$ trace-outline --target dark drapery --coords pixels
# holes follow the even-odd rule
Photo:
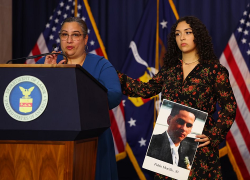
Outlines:
[[[109,60],[118,70],[120,70],[126,58],[130,42],[133,37],[147,1],[148,0],[89,0],[89,3],[98,28],[106,49]],[[188,15],[193,15],[202,20],[207,27],[213,39],[214,47],[217,56],[219,57],[224,49],[228,41],[231,34],[236,27],[238,21],[249,0],[240,0],[242,1],[229,0],[225,1],[221,0],[212,0],[208,1],[192,0],[187,1],[179,0],[173,0],[180,17]],[[13,0],[13,58],[23,57],[28,55],[35,44],[40,34],[44,29],[47,22],[54,9],[61,0]]]
[[[12,20],[13,33],[12,38],[12,58],[24,57],[28,56],[37,41],[39,36],[45,28],[45,26],[53,12],[54,8],[58,5],[59,0],[35,0],[37,1],[29,0],[13,0],[12,7],[12,13],[13,11]],[[18,63],[24,62],[26,60],[21,60],[23,61],[18,61]]]
[[[177,10],[180,16],[184,16],[191,15],[198,17],[206,26],[209,32],[212,37],[215,52],[218,57],[220,57],[231,35],[235,29],[240,18],[247,5],[250,1],[248,0],[239,0],[241,1],[229,0],[225,1],[221,0],[211,0],[207,1],[191,0],[186,1],[178,0],[174,0]]]

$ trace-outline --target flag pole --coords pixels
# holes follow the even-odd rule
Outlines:
[[[75,0],[74,15],[76,18],[77,16],[77,0]]]
[[[155,69],[158,70],[159,70],[159,0],[157,0],[157,4],[156,19],[157,17],[156,22],[156,42],[155,57]],[[157,117],[157,113],[156,104],[159,99],[159,96],[156,96],[154,99],[154,124],[156,121]]]
[[[156,24],[156,46],[155,61],[155,67],[158,71],[159,69],[159,0],[157,0],[157,9],[156,13],[157,11],[156,19],[157,17]]]
[[[169,0],[169,3],[174,14],[176,18],[177,21],[179,18],[179,16],[175,6],[172,0]]]
[[[98,29],[93,16],[89,5],[87,0],[83,0],[84,3],[88,14],[94,30],[98,41],[100,45],[100,47],[103,53],[105,59],[108,59],[108,57],[103,43],[100,36]]]

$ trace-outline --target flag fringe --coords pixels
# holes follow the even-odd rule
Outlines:
[[[126,144],[126,148],[125,148],[128,155],[138,175],[140,179],[141,180],[146,180],[146,176],[145,178],[144,174],[141,169],[135,157],[131,148],[127,142]]]
[[[222,148],[219,150],[219,158],[220,158],[228,154],[228,150],[226,146]]]
[[[116,154],[116,161],[119,161],[125,158],[127,155],[126,151],[125,151],[123,152],[122,152],[118,154]]]
[[[228,152],[228,156],[230,161],[237,176],[237,179],[239,180],[243,180],[243,178],[240,170],[237,164],[233,154],[229,145],[227,141],[226,144],[227,150]]]

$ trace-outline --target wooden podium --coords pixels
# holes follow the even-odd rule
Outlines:
[[[1,81],[0,91],[5,100],[2,100],[3,104],[0,104],[0,180],[95,180],[95,171],[96,159],[98,136],[110,126],[108,108],[107,89],[103,86],[85,70],[81,67],[77,65],[8,65],[0,65],[0,83]],[[15,79],[24,75],[35,77],[42,81],[46,88],[48,93],[48,102],[46,107],[42,114],[33,120],[23,122],[15,119],[9,115],[5,106],[6,100],[6,87]],[[18,96],[14,94],[10,99],[14,103],[19,102]],[[17,81],[16,86],[20,86]]]

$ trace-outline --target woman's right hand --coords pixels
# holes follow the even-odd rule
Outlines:
[[[57,64],[57,59],[58,54],[50,54],[52,55],[47,55],[45,58],[44,64]],[[61,60],[58,64],[62,64],[63,63],[67,61],[65,60]],[[61,51],[57,52],[56,51],[52,51],[52,53],[61,53]]]

